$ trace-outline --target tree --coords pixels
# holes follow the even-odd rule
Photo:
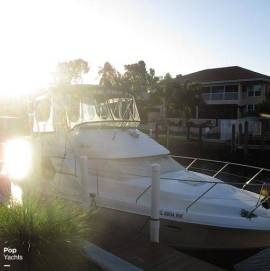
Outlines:
[[[106,89],[120,89],[121,87],[121,83],[122,77],[120,73],[108,62],[106,62],[102,68],[98,72],[101,77],[99,83],[99,85],[105,88]]]
[[[139,111],[142,119],[146,119],[147,111],[149,107],[150,103],[149,99],[150,93],[154,91],[160,78],[155,75],[155,70],[151,68],[147,71],[145,62],[142,60],[136,63],[130,64],[124,66],[125,71],[121,79],[121,89],[125,91],[129,91],[136,99],[138,106]]]
[[[155,92],[157,90],[158,84],[160,81],[160,77],[156,76],[155,71],[153,68],[150,68],[148,73],[147,76],[147,91],[148,93]]]
[[[181,117],[187,121],[187,120],[193,116],[192,112],[194,111],[195,107],[203,103],[200,93],[199,94],[200,89],[200,85],[196,83],[190,82],[183,82],[185,83],[180,83],[180,87],[178,91],[177,90],[176,101],[176,108],[179,113],[180,113]]]
[[[162,117],[163,121],[167,122],[168,115],[176,115],[182,118],[187,122],[192,116],[193,111],[196,106],[202,103],[202,100],[199,93],[200,85],[190,82],[183,82],[177,78],[173,78],[168,72],[157,84],[156,90],[151,93],[151,99],[152,105],[162,105]]]
[[[135,96],[138,98],[142,98],[143,94],[147,93],[147,84],[148,74],[146,69],[146,65],[144,61],[139,61],[138,63],[130,64],[124,66],[125,70],[125,72],[122,79],[122,87],[128,90]]]
[[[162,107],[162,116],[163,120],[167,120],[167,115],[169,111],[172,112],[176,106],[175,100],[176,96],[176,94],[180,86],[176,80],[172,78],[172,76],[168,73],[163,77],[158,80],[160,81],[157,81],[155,86],[153,90],[150,95],[151,95],[150,100],[152,105],[161,105]]]
[[[256,113],[260,115],[269,115],[270,113],[270,101],[268,100],[265,101],[257,105],[256,106]]]
[[[90,68],[89,67],[88,62],[82,59],[77,59],[69,61],[58,63],[55,74],[55,83],[58,84],[74,84],[81,83],[83,74],[84,74],[88,73]]]

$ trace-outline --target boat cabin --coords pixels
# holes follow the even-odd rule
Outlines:
[[[136,127],[140,124],[140,119],[134,97],[130,94],[117,91],[107,91],[97,86],[81,85],[77,85],[75,86],[64,86],[51,88],[46,92],[36,96],[33,101],[33,132],[37,133],[44,132],[53,132],[61,130],[73,129],[80,126],[121,127]]]

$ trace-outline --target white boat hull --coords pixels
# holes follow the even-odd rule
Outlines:
[[[270,231],[260,230],[250,230],[231,228],[218,227],[198,224],[178,222],[161,218],[160,223],[160,241],[161,243],[181,249],[245,249],[264,248],[270,246]],[[98,208],[98,211],[93,215],[92,219],[101,227],[106,228],[113,232],[115,230],[123,233],[127,231],[135,235],[140,234],[144,235],[146,239],[149,238],[149,217],[132,213],[125,212],[107,208]],[[106,243],[108,235],[104,234],[104,240],[100,235],[98,242]]]

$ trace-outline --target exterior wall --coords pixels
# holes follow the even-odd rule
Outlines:
[[[204,105],[199,106],[199,118],[202,119],[236,119],[238,114],[238,106],[234,104],[227,104],[229,105],[221,104],[217,105],[209,104],[211,105],[208,104]]]
[[[237,119],[233,120],[223,119],[219,121],[220,133],[220,139],[223,140],[230,140],[232,135],[232,125],[235,124],[236,126],[236,132],[238,135],[240,123],[241,124],[243,128],[246,121],[248,121],[249,135],[256,136],[261,135],[261,121],[255,118],[244,118],[240,119]]]
[[[243,90],[243,84],[240,84],[241,88],[241,93],[240,98],[238,102],[239,105],[241,106],[249,104],[258,104],[264,101],[266,97],[265,93],[266,91],[266,83],[263,83],[262,92],[261,91],[261,96],[253,96],[249,97],[248,95],[244,95]]]
[[[222,111],[221,105],[235,105],[239,108],[237,109],[238,113],[232,118],[239,118],[250,115],[255,111],[256,105],[261,103],[267,99],[270,95],[270,85],[268,82],[258,81],[249,81],[243,82],[239,82],[229,83],[223,82],[219,84],[217,82],[213,83],[203,84],[202,92],[202,96],[204,100],[206,105],[214,105],[219,106]],[[219,116],[216,118],[228,118],[227,113],[224,113],[224,116]],[[261,85],[261,89],[259,89],[255,86],[258,86]],[[209,93],[205,93],[206,90]],[[261,93],[258,95],[258,91]]]
[[[213,84],[209,83],[210,84],[203,85],[203,88],[210,88],[211,93],[202,93],[202,97],[203,97],[206,104],[231,104],[244,105],[250,103],[256,104],[260,103],[265,100],[266,94],[266,90],[267,88],[270,95],[270,88],[268,83],[259,82],[253,81],[255,82],[249,82],[245,83],[241,82],[235,83],[230,83],[216,84],[218,83]],[[262,91],[260,96],[254,96],[250,97],[247,95],[245,96],[243,91],[245,86],[255,85],[259,85],[257,84],[262,84]],[[238,86],[237,90],[232,92],[228,92],[226,91],[226,87],[230,87],[231,86]],[[216,88],[224,89],[224,93],[213,93],[215,87]]]
[[[246,117],[253,114],[247,113],[248,105],[256,105],[270,98],[270,83],[261,81],[238,81],[231,82],[215,82],[203,83],[201,87],[209,87],[211,91],[213,87],[217,87],[224,90],[221,94],[217,92],[206,93],[202,91],[202,96],[205,101],[205,109],[201,106],[199,107],[198,112],[197,119],[189,119],[194,123],[205,123],[208,119],[211,123],[212,128],[203,129],[203,134],[206,135],[217,134],[221,140],[231,140],[232,123],[236,125],[236,131],[238,132],[240,123],[244,126],[245,121],[249,121],[249,133],[254,136],[261,135],[262,127],[262,122],[259,118],[253,117]],[[248,96],[248,86],[262,84],[262,88],[260,96]],[[186,130],[185,124],[179,125],[181,120],[180,118],[176,121],[178,124],[172,125],[171,129],[177,133],[185,132]],[[153,112],[149,116],[149,120],[154,121],[161,119],[162,113],[162,109],[160,113]],[[191,133],[198,134],[198,128],[191,128]],[[226,86],[230,86],[227,89]]]

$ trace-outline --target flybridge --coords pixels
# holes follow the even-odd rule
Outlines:
[[[86,90],[80,91],[68,88],[63,87],[63,89],[54,89],[42,95],[35,97],[33,104],[33,132],[50,132],[63,129],[71,129],[80,126],[97,126],[102,127],[106,126],[115,127],[136,127],[139,125],[140,119],[134,97],[130,94],[117,91],[106,91],[99,89],[88,91]]]

